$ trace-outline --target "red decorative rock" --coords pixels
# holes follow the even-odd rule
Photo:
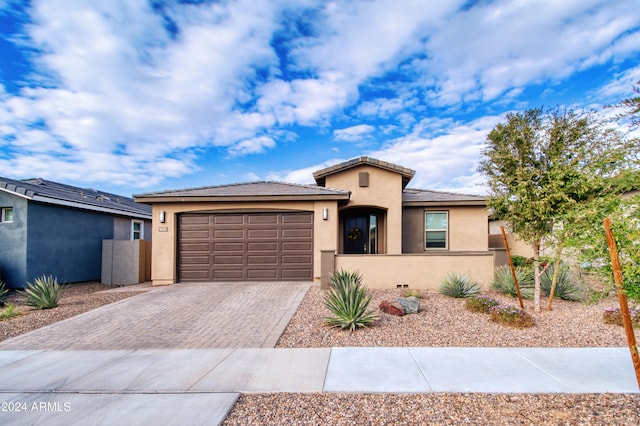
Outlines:
[[[393,302],[389,302],[385,300],[383,300],[380,305],[379,307],[381,311],[390,314],[399,316],[403,316],[405,313],[403,307],[397,303]]]

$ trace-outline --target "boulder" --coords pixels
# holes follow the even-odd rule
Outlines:
[[[415,297],[410,297],[402,298],[402,297],[397,299],[398,303],[402,306],[405,314],[414,314],[419,312],[420,308],[420,300]]]
[[[391,302],[384,300],[380,303],[379,307],[381,311],[390,314],[400,316],[404,316],[405,312],[402,306],[395,302]]]

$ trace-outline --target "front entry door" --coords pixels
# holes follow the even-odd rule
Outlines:
[[[367,253],[368,229],[367,216],[353,216],[345,218],[344,250],[345,254],[360,254]]]
[[[355,215],[346,217],[344,223],[344,254],[373,254],[377,253],[377,215]]]

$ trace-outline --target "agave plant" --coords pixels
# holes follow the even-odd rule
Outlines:
[[[556,280],[556,285],[554,293],[554,297],[565,300],[576,301],[580,301],[584,300],[586,293],[585,288],[578,283],[577,282],[571,272],[570,268],[566,264],[561,263],[558,269],[558,272]],[[541,276],[541,289],[544,294],[548,296],[550,293],[555,266],[555,264],[551,264],[543,273]]]
[[[36,309],[49,309],[57,306],[61,293],[61,286],[58,284],[57,279],[51,276],[41,276],[43,277],[36,278],[33,283],[27,283],[27,287],[22,293],[26,304]]]
[[[0,307],[4,306],[6,302],[8,295],[9,291],[6,287],[5,283],[1,280],[0,281]]]
[[[334,316],[323,318],[328,326],[353,331],[357,328],[370,326],[379,317],[371,310],[367,309],[371,299],[367,294],[366,288],[362,284],[362,279],[359,273],[355,272],[340,271],[333,274],[331,280],[332,284],[331,288],[325,296],[324,304]]]
[[[504,265],[495,269],[494,279],[491,284],[492,287],[501,293],[513,297],[517,296],[515,285],[509,265]],[[533,280],[532,271],[521,267],[516,267],[515,269],[521,295],[522,298],[529,299],[533,297],[534,284]]]
[[[440,293],[447,296],[457,298],[464,298],[472,296],[479,292],[480,288],[476,282],[471,279],[467,274],[458,274],[453,272],[446,275],[442,281],[439,290]]]

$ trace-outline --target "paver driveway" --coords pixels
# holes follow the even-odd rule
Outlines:
[[[273,347],[303,298],[307,290],[314,283],[306,282],[291,282],[217,283],[193,283],[154,288],[150,291],[7,340],[0,343],[0,350],[33,349],[75,350],[82,349],[100,350],[123,349],[193,349],[216,348],[266,348]]]

